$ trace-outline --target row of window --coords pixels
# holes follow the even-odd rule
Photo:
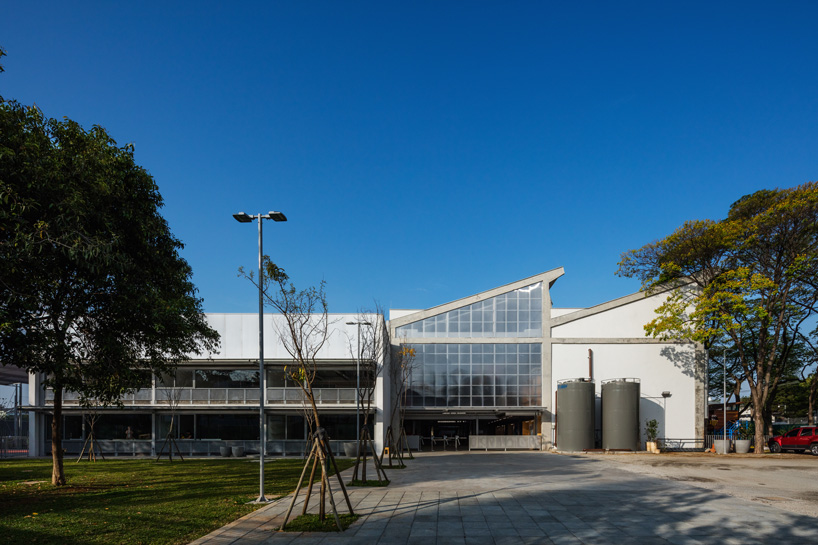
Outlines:
[[[542,357],[542,344],[538,343],[510,344],[488,343],[486,344],[416,344],[412,345],[416,353],[422,354],[425,361],[436,361],[440,363],[444,361],[455,361],[466,362],[471,361],[476,362],[485,361],[486,363],[495,361],[500,362],[514,362],[518,359],[533,355],[538,358]]]
[[[488,386],[493,386],[499,388],[509,388],[519,386],[540,386],[542,379],[541,375],[511,375],[507,376],[497,375],[452,375],[444,373],[432,373],[424,372],[423,375],[416,380],[411,381],[412,386],[450,387]]]
[[[259,388],[259,371],[248,369],[192,369],[178,368],[173,375],[164,375],[158,379],[157,386],[167,386],[181,388]],[[313,384],[313,388],[356,388],[356,374],[354,370],[317,370]],[[299,387],[285,372],[283,368],[266,369],[266,385],[271,388],[280,387]],[[361,382],[365,383],[366,378],[362,369],[361,376]]]
[[[400,338],[426,338],[457,337],[465,338],[482,337],[542,337],[542,282],[529,286],[457,309],[399,327],[395,330]]]
[[[411,407],[438,407],[537,406],[541,404],[542,385],[542,345],[538,343],[510,344],[412,344],[415,351],[414,367],[410,377],[409,393],[407,403]]]
[[[442,397],[440,396],[454,397],[479,396],[516,397],[520,395],[528,396],[537,394],[540,390],[539,385],[517,386],[504,386],[488,385],[466,386],[438,386],[424,385],[419,388],[413,388],[409,391],[417,395],[432,396]]]
[[[174,432],[175,438],[184,439],[221,440],[259,440],[259,423],[258,415],[193,414],[176,416]],[[106,414],[99,416],[94,425],[94,434],[97,439],[151,439],[151,414]],[[267,440],[304,440],[307,432],[304,417],[296,415],[267,415]],[[321,423],[332,439],[345,440],[354,440],[356,433],[355,415],[321,415]],[[63,421],[63,438],[68,440],[75,439],[85,439],[90,431],[90,424],[79,415],[66,415]],[[170,426],[170,415],[156,415],[157,439],[164,439]],[[50,434],[50,420],[44,430]],[[46,436],[45,441],[50,441],[50,435]]]
[[[483,396],[432,396],[424,395],[419,392],[415,392],[407,396],[407,403],[409,407],[430,407],[434,408],[455,407],[461,408],[476,407],[537,407],[541,405],[541,398],[539,395],[519,396],[493,396],[489,395]]]

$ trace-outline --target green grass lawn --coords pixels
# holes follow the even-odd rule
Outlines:
[[[66,458],[65,467],[68,486],[57,488],[50,485],[51,460],[0,460],[0,544],[170,544],[187,543],[254,510],[256,506],[246,504],[258,496],[258,460],[189,460],[175,462],[146,460],[115,460],[76,463]],[[265,492],[269,499],[285,495],[295,488],[304,462],[300,459],[280,459],[265,462]],[[352,465],[353,460],[337,459],[341,471]]]

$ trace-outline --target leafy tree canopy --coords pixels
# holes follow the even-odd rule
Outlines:
[[[789,367],[787,362],[802,325],[808,323],[815,310],[818,263],[818,183],[813,182],[789,189],[763,190],[743,197],[733,204],[724,220],[690,220],[667,237],[622,255],[619,275],[639,278],[645,291],[650,292],[679,286],[657,310],[657,317],[645,326],[647,333],[660,338],[689,338],[707,346],[728,345],[737,353],[738,365],[734,374],[749,384],[757,418],[768,420],[769,402],[778,382]],[[763,425],[756,425],[758,437],[763,433]]]
[[[158,211],[163,202],[153,178],[134,162],[132,146],[119,147],[100,126],[85,130],[74,121],[48,119],[36,108],[0,100],[0,284],[3,294],[0,303],[0,362],[44,374],[55,395],[55,425],[59,425],[61,391],[74,391],[103,403],[116,401],[121,394],[149,384],[152,375],[167,370],[190,355],[214,347],[219,338],[206,322],[191,279],[192,269],[178,253],[182,246]]]

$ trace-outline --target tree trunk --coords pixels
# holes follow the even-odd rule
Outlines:
[[[772,406],[773,398],[769,397],[766,404],[765,404],[762,416],[764,424],[764,433],[768,435],[774,435],[773,430],[773,423]]]
[[[808,425],[812,426],[815,425],[814,411],[816,394],[818,390],[818,375],[816,375],[810,384],[808,398]]]
[[[310,401],[313,414],[314,427],[316,432],[321,426],[319,414],[314,398],[312,397],[312,393],[310,390],[310,396],[309,401]]]
[[[766,426],[764,416],[760,410],[753,416],[754,426],[754,434],[755,448],[753,453],[756,455],[764,455],[764,446],[765,444],[764,437]]]
[[[52,485],[58,486],[62,486],[66,484],[63,461],[63,452],[61,444],[62,412],[62,403],[63,393],[62,386],[55,385],[54,390],[52,429],[52,444],[51,448],[52,454]]]
[[[764,455],[764,437],[767,423],[765,418],[770,412],[765,410],[763,405],[760,401],[762,394],[758,391],[759,387],[757,384],[751,384],[751,399],[753,403],[752,417],[754,425],[754,436],[755,448],[753,452],[756,455]]]

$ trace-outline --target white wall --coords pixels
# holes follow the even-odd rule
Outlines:
[[[552,318],[554,318],[582,310],[582,308],[551,308],[551,314]]]
[[[549,405],[554,408],[554,393],[558,380],[588,377],[588,349],[593,350],[593,374],[597,395],[601,395],[601,382],[608,379],[637,378],[641,382],[640,427],[643,442],[645,420],[656,419],[659,423],[659,437],[692,439],[696,437],[698,405],[703,403],[702,393],[706,379],[696,360],[697,345],[690,343],[664,343],[645,336],[644,325],[656,317],[654,310],[666,300],[668,294],[660,294],[649,297],[635,294],[593,308],[562,315],[562,321],[575,314],[588,315],[551,328],[552,343],[552,380]],[[672,395],[666,399],[661,395],[666,390]]]
[[[389,309],[389,320],[393,320],[412,314],[417,313],[423,311],[419,309]]]
[[[625,378],[639,378],[641,383],[640,428],[644,442],[644,421],[655,418],[659,423],[659,433],[660,437],[696,438],[695,354],[693,345],[647,344],[553,344],[552,349],[552,381],[550,406],[555,408],[554,393],[557,381],[565,379],[588,377],[588,349],[593,350],[594,378],[597,395],[601,396],[601,382],[608,379]],[[669,391],[672,395],[665,400],[662,396],[662,391]]]
[[[208,323],[221,335],[221,345],[218,350],[195,357],[193,359],[208,358],[229,360],[244,359],[258,361],[258,314],[207,314]],[[318,355],[318,359],[354,359],[357,341],[357,325],[346,325],[347,322],[360,320],[358,314],[329,314],[330,335],[327,342]],[[291,358],[280,341],[279,332],[286,332],[286,324],[282,315],[264,314],[264,360],[290,360]],[[366,318],[374,324],[377,317],[373,315]]]
[[[552,337],[559,338],[645,338],[644,325],[656,317],[654,309],[667,298],[663,295],[646,298],[640,298],[634,302],[592,315],[561,325],[552,328]]]

